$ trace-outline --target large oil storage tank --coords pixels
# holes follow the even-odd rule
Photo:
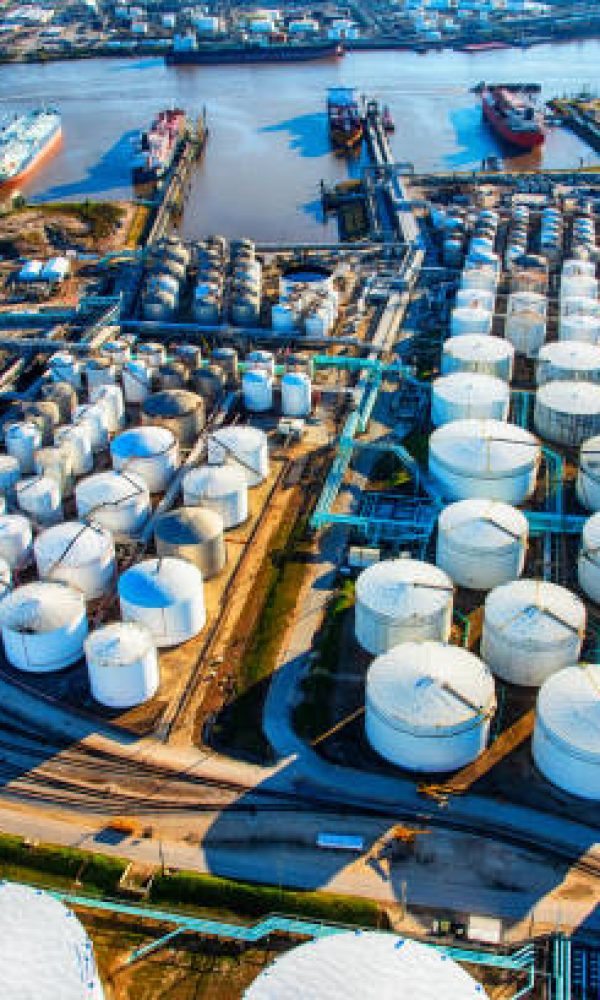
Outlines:
[[[443,345],[441,364],[441,374],[446,375],[456,372],[476,372],[509,382],[512,377],[515,351],[513,345],[503,338],[476,334],[448,338]]]
[[[144,360],[139,359],[127,362],[124,366],[122,372],[122,381],[124,396],[127,403],[140,404],[144,402],[152,390],[152,368],[148,366]]]
[[[507,312],[505,326],[505,338],[513,344],[516,352],[530,358],[534,358],[546,339],[546,321],[547,303],[545,297],[537,293],[523,292],[509,295],[507,303]]]
[[[90,397],[93,403],[103,408],[105,413],[109,433],[113,434],[121,428],[125,421],[125,408],[123,392],[120,386],[116,385],[102,385],[91,390]]]
[[[93,452],[103,451],[107,446],[109,434],[108,427],[108,419],[104,408],[98,404],[92,404],[88,403],[77,406],[74,413],[73,422],[76,425],[82,425],[88,430],[91,442]]]
[[[41,532],[34,541],[34,555],[40,579],[52,580],[66,584],[82,592],[87,599],[98,599],[110,589],[116,574],[115,551],[111,533],[96,524],[88,525],[75,521],[68,521]]]
[[[250,369],[245,372],[242,378],[242,388],[244,405],[248,411],[260,413],[270,410],[273,405],[273,381],[269,373],[261,369]]]
[[[581,504],[592,511],[600,511],[600,436],[596,436],[585,441],[581,446],[579,458],[579,468],[576,486],[577,496]]]
[[[534,412],[535,428],[541,437],[550,441],[568,446],[579,446],[588,438],[600,433],[600,385],[589,382],[564,380],[547,383],[539,387],[536,393]]]
[[[35,451],[41,447],[42,435],[40,428],[34,422],[24,421],[10,424],[5,430],[5,445],[8,455],[16,459],[19,465],[21,474],[28,475],[34,471],[34,459]]]
[[[528,687],[536,687],[558,670],[578,660],[586,625],[586,610],[582,601],[563,587],[542,580],[528,579],[515,581],[496,588],[488,594],[485,604],[481,649],[481,656],[495,674],[507,682]]]
[[[100,526],[117,535],[135,535],[143,528],[150,514],[150,494],[147,484],[143,478],[131,471],[117,472],[108,470],[82,479],[75,487],[75,498],[78,517]]]
[[[77,477],[92,472],[94,462],[90,429],[82,423],[78,425],[70,424],[57,427],[54,434],[54,443],[68,452],[70,456],[73,475]]]
[[[208,437],[208,464],[233,464],[242,470],[250,487],[259,485],[269,475],[268,439],[264,432],[256,428],[245,426],[231,426],[218,429]]]
[[[387,933],[353,931],[318,938],[294,948],[279,957],[261,973],[244,994],[244,1000],[339,1000],[370,1000],[375,997],[417,1000],[487,1000],[485,990],[461,966],[441,952],[419,942]]]
[[[59,482],[55,478],[44,475],[39,475],[21,479],[15,486],[16,502],[20,510],[40,526],[49,526],[62,521],[63,515],[61,490]]]
[[[537,767],[551,783],[571,794],[587,800],[600,800],[600,701],[598,694],[600,687],[600,667],[596,664],[568,665],[547,679],[539,690],[532,747],[533,758]]]
[[[171,389],[151,394],[142,405],[141,411],[142,423],[165,428],[171,432],[183,446],[189,446],[195,443],[204,426],[205,418],[205,409],[203,400],[198,394],[184,389]]]
[[[582,533],[582,541],[578,561],[578,580],[581,588],[595,603],[600,603],[600,513],[596,513],[585,522]]]
[[[449,577],[441,570],[430,564],[411,559],[384,560],[367,568],[359,576],[356,583],[355,638],[366,651],[375,654],[386,652],[394,646],[406,641],[432,639],[446,641],[450,633],[453,605],[453,585]]]
[[[296,372],[286,372],[281,381],[281,404],[283,416],[296,418],[304,418],[310,415],[312,404],[312,391],[311,380],[306,373],[300,371]]]
[[[475,590],[487,590],[520,577],[524,568],[528,539],[528,523],[524,514],[516,508],[501,502],[478,498],[473,498],[451,504],[442,511],[438,519],[438,530],[436,563],[457,585]]]
[[[32,530],[30,521],[26,516],[19,514],[8,514],[2,513],[0,517],[0,557],[10,566],[11,570],[22,568],[29,561],[32,550]]]
[[[154,536],[157,554],[161,556],[172,556],[184,559],[194,564],[200,569],[203,579],[209,579],[221,572],[226,562],[226,547],[224,537],[224,523],[220,514],[210,509],[195,507],[181,507],[162,514],[156,520],[154,528]]]
[[[191,470],[185,474],[183,481],[183,498],[185,506],[201,506],[217,512],[223,520],[223,526],[225,530],[243,523],[248,518],[248,485],[244,472],[236,465],[205,465]]]
[[[515,425],[497,421],[472,419],[451,422],[433,431],[429,443],[429,471],[436,480],[444,497],[450,501],[478,497],[500,500],[513,505],[520,505],[534,491],[541,455],[541,445],[533,434]]]
[[[600,339],[600,316],[589,313],[570,312],[562,314],[559,319],[559,339],[562,341],[570,341],[574,340],[597,344]]]
[[[118,580],[118,592],[123,620],[142,623],[149,629],[157,646],[161,648],[174,646],[186,641],[199,633],[205,625],[206,617],[202,574],[196,566],[182,559],[166,557],[145,560],[126,570]]]
[[[491,376],[475,372],[457,372],[435,379],[432,384],[431,407],[431,418],[434,426],[440,426],[451,421],[471,418],[492,419],[503,421],[507,419],[510,401],[510,391],[507,383]]]
[[[97,702],[110,708],[125,709],[141,704],[151,699],[158,690],[160,677],[156,645],[148,628],[137,622],[112,622],[90,633],[84,644],[91,693]]]
[[[165,492],[179,464],[179,447],[174,434],[165,427],[148,425],[142,427],[132,428],[117,436],[111,443],[111,454],[113,467],[116,471],[133,473],[143,479],[151,493]]]
[[[368,740],[375,751],[389,761],[409,770],[423,772],[439,772],[457,769],[474,760],[486,747],[491,719],[496,708],[494,680],[486,665],[473,654],[462,648],[433,641],[401,643],[375,659],[368,671],[366,682],[365,727]]]
[[[39,889],[8,881],[0,883],[0,995],[13,1000],[103,1000],[104,994],[96,966],[92,943],[76,915],[54,896]]]
[[[0,624],[7,660],[16,668],[27,672],[44,673],[59,670],[76,662],[83,655],[83,645],[88,630],[85,603],[82,593],[60,583],[43,581],[24,584],[11,592],[0,603]]]
[[[544,345],[539,352],[536,365],[536,377],[538,386],[551,381],[583,381],[600,383],[600,346],[588,343],[575,341],[559,341]]]
[[[451,337],[469,334],[490,335],[493,321],[493,313],[489,310],[480,307],[458,306],[452,310],[450,324],[450,333]]]

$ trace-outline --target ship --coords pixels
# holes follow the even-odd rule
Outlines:
[[[148,130],[142,132],[136,144],[132,165],[133,180],[135,184],[155,183],[167,173],[175,158],[187,129],[187,121],[185,113],[179,109],[168,109],[159,112]]]
[[[361,103],[353,88],[337,87],[328,89],[327,98],[327,111],[330,137],[333,145],[338,148],[352,150],[361,143],[363,135],[363,117],[361,113]]]
[[[484,117],[494,131],[508,143],[518,148],[529,151],[542,145],[545,139],[545,128],[542,114],[537,111],[528,94],[511,88],[499,86],[486,86],[482,92],[482,109]]]
[[[61,117],[58,111],[52,109],[40,108],[15,117],[0,129],[0,185],[19,182],[32,172],[40,163],[60,142],[62,127]]]
[[[395,123],[393,117],[389,108],[386,104],[383,109],[382,118],[382,123],[384,131],[388,133],[393,133],[395,130]]]
[[[302,61],[309,61],[323,59],[338,58],[344,55],[343,46],[336,42],[296,43],[291,42],[263,44],[250,42],[246,44],[217,43],[199,44],[191,48],[173,48],[166,53],[165,60],[168,65],[202,65]]]

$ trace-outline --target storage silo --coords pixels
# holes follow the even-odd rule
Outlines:
[[[438,524],[436,564],[459,586],[475,590],[487,590],[520,577],[523,572],[528,542],[528,523],[524,514],[516,508],[504,503],[488,499],[474,498],[451,503],[439,515]]]
[[[75,487],[75,499],[78,518],[101,526],[116,535],[135,535],[144,527],[150,515],[150,494],[145,480],[133,472],[126,470],[122,472],[109,471],[101,472],[83,479]]]
[[[185,474],[183,481],[183,500],[185,506],[201,506],[217,512],[223,518],[223,526],[225,530],[236,526],[245,522],[248,516],[248,484],[242,470],[236,465],[207,465],[192,469]]]
[[[150,631],[158,648],[175,646],[197,635],[205,625],[206,617],[202,574],[196,566],[182,559],[167,557],[144,560],[126,570],[118,580],[118,592],[123,620],[143,623]]]
[[[546,339],[546,321],[547,303],[545,297],[539,294],[531,292],[520,292],[509,295],[507,303],[507,312],[505,324],[505,338],[513,344],[516,352],[530,358],[534,358]]]
[[[152,369],[142,360],[133,360],[126,363],[123,368],[122,373],[122,381],[124,396],[127,403],[140,404],[144,402],[152,390]]]
[[[194,445],[204,426],[205,420],[205,409],[203,399],[196,393],[181,389],[170,389],[151,394],[143,403],[141,409],[141,417],[143,425],[150,425],[164,428],[171,432],[183,447]]]
[[[72,385],[66,382],[55,382],[51,381],[43,384],[40,391],[42,399],[48,401],[53,402],[58,408],[61,422],[68,423],[72,420],[73,413],[77,404],[77,395]]]
[[[485,603],[480,655],[494,673],[507,682],[528,687],[536,687],[558,670],[578,660],[586,626],[586,610],[582,601],[563,587],[537,579],[522,579],[497,587],[488,594]]]
[[[585,522],[582,533],[582,541],[578,561],[578,580],[581,588],[595,603],[600,603],[600,513],[596,513]]]
[[[451,958],[444,953],[424,944],[389,933],[357,930],[319,937],[295,947],[275,959],[245,991],[243,1000],[363,1000],[379,997],[387,1000],[392,996],[414,1000],[488,1000],[482,986]]]
[[[21,568],[29,562],[32,550],[32,530],[30,521],[26,516],[19,514],[8,514],[2,513],[0,517],[0,557],[7,562],[12,570]]]
[[[259,485],[269,474],[268,440],[266,434],[261,430],[247,426],[229,426],[218,429],[208,436],[208,463],[217,465],[232,464],[242,470],[250,487]]]
[[[143,479],[151,493],[165,492],[180,462],[178,442],[173,433],[165,427],[146,425],[125,431],[112,440],[110,448],[113,468],[117,471],[135,474]]]
[[[242,379],[242,387],[244,406],[248,411],[258,413],[265,412],[271,409],[273,405],[273,383],[272,376],[266,371],[262,369],[251,369],[244,372]]]
[[[588,343],[575,341],[559,341],[544,345],[539,352],[536,365],[536,378],[538,386],[553,381],[582,381],[600,383],[600,346]]]
[[[493,321],[493,312],[480,307],[457,306],[452,309],[450,321],[450,333],[451,337],[469,334],[490,335]]]
[[[477,497],[499,500],[514,505],[521,505],[534,490],[541,456],[541,444],[533,434],[515,425],[496,421],[471,419],[451,422],[433,431],[429,441],[429,471],[436,480],[446,500],[459,500]]]
[[[161,557],[167,556],[180,558],[192,563],[200,569],[203,579],[209,579],[219,574],[225,566],[227,557],[224,535],[224,522],[220,514],[211,509],[196,506],[178,508],[160,515],[156,520],[154,527],[154,536],[157,554]]]
[[[112,622],[90,633],[84,645],[90,689],[95,700],[106,707],[117,709],[126,709],[149,701],[158,690],[160,678],[157,650],[152,635],[147,627],[137,622]]]
[[[43,475],[22,478],[15,486],[16,499],[18,508],[40,526],[49,526],[62,521],[63,516],[61,491],[59,482],[55,478]]]
[[[589,382],[564,380],[547,383],[539,387],[536,392],[534,411],[534,420],[535,428],[542,438],[571,447],[580,445],[587,439],[600,433],[600,385]]]
[[[14,498],[14,488],[21,475],[20,465],[16,456],[0,453],[0,494],[5,500]]]
[[[476,372],[457,372],[435,379],[432,384],[431,401],[431,417],[433,425],[437,427],[452,421],[470,418],[491,419],[505,421],[508,416],[510,401],[510,391],[507,383],[494,377]]]
[[[83,423],[78,425],[63,425],[56,428],[54,435],[54,444],[66,450],[70,454],[72,471],[75,477],[85,475],[92,471],[94,462],[90,429]]]
[[[532,749],[533,758],[537,768],[551,783],[572,795],[595,801],[600,800],[600,665],[583,663],[568,666],[554,674],[545,681],[538,694]]]
[[[96,966],[92,943],[77,916],[51,893],[25,885],[5,881],[0,883],[0,994],[12,1000],[103,1000],[104,994]]]
[[[123,393],[121,387],[115,384],[113,385],[105,385],[99,386],[91,390],[90,395],[91,400],[94,404],[103,408],[106,416],[106,421],[109,433],[113,434],[119,430],[123,425],[125,421],[125,409]]]
[[[366,680],[365,729],[368,742],[378,754],[392,763],[412,771],[425,772],[446,772],[462,767],[476,759],[487,745],[490,725],[496,706],[494,679],[487,667],[479,658],[465,649],[435,641],[411,641],[399,644],[374,660],[368,671]]]
[[[17,460],[22,475],[31,474],[34,470],[34,459],[35,451],[41,447],[42,435],[39,427],[32,422],[24,421],[11,424],[5,430],[5,445],[7,454]]]
[[[443,345],[441,363],[441,374],[446,375],[456,372],[477,372],[509,382],[512,378],[515,351],[513,345],[503,338],[475,334],[448,338]]]
[[[411,559],[394,559],[374,564],[361,572],[356,581],[355,638],[366,651],[376,655],[383,653],[402,642],[431,639],[447,642],[452,624],[453,594],[452,581],[444,572],[431,564]]]
[[[600,511],[600,436],[596,436],[585,441],[581,446],[579,458],[579,467],[576,485],[577,496],[581,504],[592,511]]]
[[[107,416],[104,408],[97,404],[92,404],[88,403],[77,406],[74,413],[73,422],[76,425],[82,425],[88,429],[91,441],[92,451],[96,452],[104,450],[108,445],[108,437],[109,437]]]
[[[28,672],[45,673],[60,670],[76,662],[83,655],[83,645],[88,629],[85,602],[82,593],[60,583],[43,581],[28,583],[16,588],[0,602],[0,624],[6,657],[15,668]]]
[[[304,372],[298,371],[296,372],[286,372],[281,381],[281,402],[282,412],[284,416],[296,418],[304,418],[310,415],[312,407],[312,387],[310,377]]]
[[[116,572],[115,551],[111,533],[97,524],[89,525],[74,521],[68,521],[41,532],[34,541],[34,555],[40,579],[61,582],[83,593],[86,599],[96,599],[107,593],[113,582]]]
[[[68,447],[58,446],[41,447],[34,453],[34,474],[38,475],[54,477],[59,484],[62,498],[72,496],[73,482],[73,473],[71,453]]]

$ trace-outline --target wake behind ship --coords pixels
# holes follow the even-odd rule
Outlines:
[[[62,129],[61,116],[56,110],[46,109],[37,109],[23,115],[17,116],[0,130],[0,184],[19,181],[32,172],[44,157],[52,151],[60,140]]]
[[[545,137],[543,117],[535,108],[528,95],[506,87],[488,86],[482,90],[482,105],[483,115],[494,131],[504,140],[514,146],[526,150],[531,150],[543,144]]]

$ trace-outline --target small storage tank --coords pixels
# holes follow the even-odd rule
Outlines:
[[[494,312],[495,296],[491,291],[479,289],[458,289],[455,302],[456,307],[481,309],[487,312]]]
[[[580,445],[588,438],[600,433],[600,385],[589,382],[565,380],[547,383],[539,387],[536,393],[534,412],[534,421],[536,429],[542,438],[571,447]]]
[[[429,471],[437,481],[444,497],[450,501],[479,497],[503,501],[513,505],[520,505],[534,492],[541,454],[540,443],[533,434],[513,424],[496,421],[471,419],[451,422],[433,431],[429,443]]]
[[[200,347],[193,344],[186,343],[175,346],[174,352],[178,363],[183,365],[186,371],[190,372],[201,364],[202,354]]]
[[[222,370],[227,384],[233,384],[237,383],[238,375],[238,357],[237,352],[234,348],[226,347],[220,347],[213,350],[211,356],[211,362]]]
[[[106,471],[82,479],[75,488],[75,499],[78,518],[100,526],[117,535],[135,535],[144,527],[150,515],[150,496],[147,484],[139,475],[129,471],[120,472]]]
[[[588,277],[595,277],[595,266],[594,262],[575,259],[567,259],[563,262],[562,273],[563,277],[583,276]]]
[[[70,457],[73,475],[76,477],[90,473],[93,468],[93,457],[91,433],[89,428],[84,423],[76,425],[64,425],[56,428],[54,435],[54,444],[67,451]]]
[[[589,277],[578,275],[567,275],[563,274],[561,278],[560,294],[561,298],[569,296],[582,296],[590,298],[598,298],[598,281],[593,277]]]
[[[249,369],[242,376],[242,387],[244,406],[248,411],[257,413],[269,411],[273,405],[273,383],[272,376],[266,371],[262,369]]]
[[[224,373],[221,367],[215,364],[211,364],[207,366],[202,366],[192,372],[192,382],[195,390],[205,401],[207,407],[213,407],[216,402],[220,399],[223,393],[225,381]]]
[[[208,463],[217,465],[232,464],[241,468],[250,487],[260,484],[269,474],[268,442],[266,434],[260,430],[252,427],[242,426],[230,426],[221,428],[209,435],[208,442]]]
[[[195,321],[201,326],[213,327],[218,325],[220,321],[221,303],[214,293],[200,299],[195,299],[193,307],[193,316]]]
[[[40,426],[42,437],[42,445],[51,444],[55,427],[59,425],[60,419],[60,412],[56,403],[48,399],[44,400],[40,399],[33,402],[28,402],[22,405],[23,419],[26,421],[30,420]]]
[[[185,474],[183,481],[183,500],[185,506],[201,506],[217,512],[223,520],[223,526],[225,530],[229,529],[245,522],[248,516],[248,484],[243,471],[236,465],[205,465],[191,470]]]
[[[151,493],[165,492],[180,462],[178,442],[173,433],[165,427],[148,425],[130,429],[117,436],[111,443],[111,455],[113,467],[116,471],[131,473],[132,472],[143,479]]]
[[[166,557],[145,560],[126,570],[118,580],[118,592],[123,620],[138,622],[147,626],[159,648],[175,646],[197,635],[205,625],[206,620],[203,579],[200,570],[191,563],[179,558]]]
[[[505,327],[505,338],[512,343],[516,352],[530,358],[535,357],[546,339],[546,301],[544,297],[535,293],[522,293],[511,294],[508,299]]]
[[[284,302],[280,302],[272,307],[271,314],[271,322],[273,330],[280,333],[290,332],[294,330],[298,321],[298,311],[294,306]]]
[[[562,341],[573,341],[571,340],[596,344],[600,342],[600,315],[570,313],[561,315],[559,321],[559,339]]]
[[[157,290],[143,297],[142,302],[142,311],[144,319],[154,321],[167,321],[171,320],[175,312],[177,305],[177,299],[170,293],[163,290]]]
[[[60,583],[43,581],[29,583],[16,588],[0,602],[0,624],[6,657],[14,668],[28,672],[47,673],[63,669],[79,660],[83,653],[83,645],[88,629],[85,601],[82,593]]]
[[[273,353],[269,351],[260,350],[256,350],[249,353],[246,358],[246,363],[250,369],[261,369],[265,371],[272,377],[274,377],[275,371],[275,359]]]
[[[157,368],[166,361],[166,351],[163,344],[155,342],[142,342],[137,347],[137,360],[142,360],[148,369]]]
[[[195,443],[205,424],[205,409],[203,399],[196,393],[181,389],[172,389],[151,394],[142,405],[141,413],[142,423],[167,429],[174,435],[182,446],[189,446]]]
[[[570,794],[585,799],[598,801],[600,797],[600,701],[598,694],[600,687],[600,667],[596,664],[568,665],[544,681],[538,695],[532,750],[535,765],[550,782]]]
[[[35,451],[41,447],[42,435],[39,427],[34,423],[26,421],[10,424],[5,430],[5,444],[8,455],[16,459],[19,465],[21,474],[28,475],[34,471],[34,459]]]
[[[539,386],[552,381],[583,381],[600,383],[600,347],[589,343],[574,341],[560,341],[544,345],[539,352],[536,367],[536,379]]]
[[[116,382],[116,367],[108,358],[102,357],[96,358],[88,358],[85,365],[85,373],[89,399],[93,402],[92,395],[92,391],[104,385],[114,385]]]
[[[402,642],[430,639],[447,641],[451,629],[453,605],[453,585],[449,577],[441,570],[430,564],[411,559],[384,560],[369,567],[359,574],[356,584],[355,633],[357,641],[367,652],[377,655],[385,652]]]
[[[75,390],[79,389],[82,383],[81,370],[81,365],[78,359],[72,354],[68,352],[58,352],[49,358],[49,366],[50,376],[53,381],[58,382],[64,381],[72,385]]]
[[[84,646],[91,693],[95,700],[101,704],[113,709],[126,709],[149,701],[158,690],[160,677],[156,645],[148,628],[138,622],[112,622],[94,631],[87,638]]]
[[[492,419],[503,421],[507,419],[510,401],[510,391],[506,382],[478,372],[458,372],[435,379],[432,384],[431,407],[431,418],[434,426],[440,426],[451,421],[472,418]]]
[[[60,486],[61,497],[71,496],[73,487],[73,474],[71,453],[68,447],[58,446],[50,446],[36,450],[34,457],[34,473],[37,475],[54,477]]]
[[[579,468],[576,487],[579,502],[588,509],[594,511],[600,511],[600,435],[589,439],[582,444],[579,457]]]
[[[261,300],[258,294],[253,295],[239,292],[233,300],[231,308],[231,320],[234,325],[242,327],[253,327],[259,324]]]
[[[18,460],[15,456],[0,453],[0,494],[5,499],[14,499],[14,488],[21,475],[20,466]]]
[[[451,337],[468,334],[490,335],[491,331],[493,319],[493,315],[491,311],[481,308],[458,306],[452,309],[450,325],[450,333]]]
[[[82,425],[88,430],[91,442],[93,452],[103,451],[108,445],[108,419],[104,408],[98,404],[92,403],[77,405],[72,422],[76,425]]]
[[[17,505],[21,511],[41,525],[51,525],[62,521],[63,515],[60,484],[54,477],[41,475],[20,479],[15,488]]]
[[[226,564],[226,547],[224,537],[224,524],[222,516],[213,510],[195,506],[176,508],[157,517],[154,528],[154,536],[157,554],[162,557],[167,556],[178,557],[194,564],[200,569],[203,579],[209,579],[219,574]]]
[[[600,514],[596,513],[585,522],[582,533],[582,542],[578,560],[578,580],[581,588],[595,603],[600,603]]]
[[[32,552],[32,528],[28,518],[20,514],[4,514],[0,515],[0,556],[9,566],[11,570],[20,569],[28,563]]]
[[[125,407],[123,393],[121,387],[116,385],[105,385],[99,386],[91,390],[90,395],[91,401],[96,405],[102,407],[105,413],[108,430],[111,434],[121,429],[125,421]]]
[[[118,339],[114,340],[105,341],[100,348],[100,352],[101,356],[109,360],[110,363],[120,368],[129,360],[131,352],[130,345],[126,340]]]
[[[111,534],[97,524],[91,526],[75,521],[68,521],[41,532],[34,542],[34,554],[39,577],[64,583],[82,592],[87,599],[96,599],[109,591],[116,574],[115,552]]]
[[[77,395],[72,385],[66,382],[47,382],[42,385],[41,390],[41,396],[43,400],[53,402],[58,408],[61,422],[68,423],[72,420],[73,413],[77,404]]]
[[[188,379],[188,369],[182,362],[176,361],[171,361],[164,364],[159,367],[157,374],[158,383],[161,390],[182,389],[186,386]]]
[[[478,498],[473,498],[451,504],[442,511],[438,519],[437,551],[436,563],[459,586],[475,590],[488,590],[520,577],[524,569],[528,540],[528,523],[524,514],[516,508],[501,502]]]
[[[492,268],[483,268],[463,270],[461,277],[461,288],[466,289],[480,289],[489,291],[495,295],[498,281],[496,271]]]
[[[528,687],[537,687],[552,674],[565,666],[576,662],[579,658],[586,625],[586,610],[582,601],[563,587],[541,580],[517,580],[496,588],[486,597],[480,655],[494,673],[506,682]]]
[[[126,363],[123,368],[122,373],[122,382],[124,395],[126,403],[139,404],[144,402],[152,390],[152,369],[148,367],[145,361],[139,360],[134,360]]]
[[[401,643],[374,660],[369,669],[366,680],[365,729],[368,742],[381,757],[403,768],[419,772],[446,772],[463,767],[477,758],[486,749],[491,721],[496,709],[494,680],[486,665],[476,656],[463,648],[434,641]]]
[[[441,361],[441,371],[444,376],[457,372],[478,372],[508,382],[512,379],[514,360],[514,346],[501,337],[474,334],[449,338],[444,342]]]
[[[311,380],[305,372],[287,372],[281,380],[281,400],[282,412],[284,416],[296,418],[303,418],[310,415],[312,406],[312,391]]]

